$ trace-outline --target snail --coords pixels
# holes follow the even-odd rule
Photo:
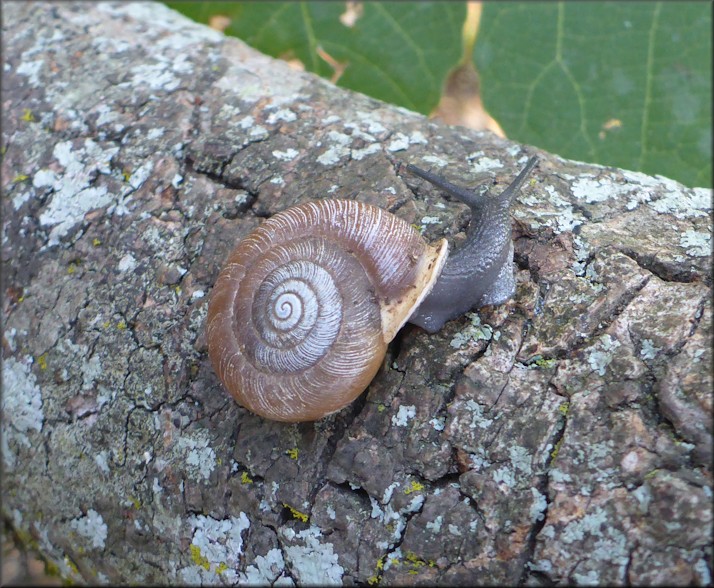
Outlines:
[[[504,303],[513,295],[515,287],[509,207],[537,160],[534,156],[508,187],[498,197],[488,196],[485,186],[474,192],[454,185],[429,172],[407,164],[406,169],[470,206],[472,217],[465,242],[450,255],[445,238],[430,246],[411,225],[378,207],[350,200],[316,200],[292,207],[264,221],[235,247],[217,278],[208,307],[207,336],[210,360],[223,385],[239,404],[264,418],[289,422],[317,420],[347,406],[368,386],[383,362],[387,346],[407,320],[433,334],[445,323],[474,307]]]

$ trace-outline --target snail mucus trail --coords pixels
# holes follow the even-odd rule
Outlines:
[[[511,184],[497,196],[490,196],[485,186],[473,191],[455,185],[438,176],[409,164],[405,168],[468,205],[472,215],[464,244],[450,253],[445,239],[430,246],[411,225],[380,208],[351,200],[318,200],[295,206],[271,217],[238,243],[218,276],[208,305],[207,336],[211,364],[225,387],[239,404],[265,418],[290,422],[316,420],[345,407],[366,388],[382,364],[388,344],[407,321],[434,333],[446,322],[475,307],[505,303],[514,293],[515,285],[509,208],[538,159],[533,156]]]

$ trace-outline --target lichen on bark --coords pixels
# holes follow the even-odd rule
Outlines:
[[[436,336],[408,326],[391,346],[382,371],[355,404],[320,422],[291,425],[269,422],[245,412],[224,393],[209,364],[203,330],[210,287],[232,245],[269,215],[311,198],[339,196],[376,204],[420,228],[428,240],[461,238],[466,209],[417,179],[399,176],[395,161],[413,162],[463,185],[477,180],[486,161],[496,182],[504,185],[536,149],[480,133],[442,125],[294,70],[154,3],[5,3],[3,7],[2,165],[3,271],[2,514],[25,543],[43,554],[66,580],[93,583],[299,583],[589,584],[711,583],[711,191],[630,172],[573,162],[538,151],[541,162],[513,210],[518,287],[513,301],[450,321]]]

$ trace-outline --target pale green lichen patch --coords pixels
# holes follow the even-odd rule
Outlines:
[[[586,542],[592,546],[589,550],[589,558],[580,565],[576,573],[582,577],[584,582],[586,577],[594,575],[595,583],[600,582],[597,573],[593,568],[600,567],[597,562],[604,561],[614,566],[617,577],[623,577],[629,560],[628,545],[628,540],[623,532],[609,524],[611,516],[602,508],[598,508],[584,516],[567,524],[563,530],[560,539],[567,544]]]
[[[469,155],[468,159],[474,161],[471,170],[477,173],[482,173],[503,168],[504,167],[503,162],[497,159],[486,157],[483,152],[477,152]]]
[[[382,151],[382,147],[377,138],[368,132],[361,130],[361,124],[354,122],[344,124],[345,128],[350,130],[350,135],[336,130],[331,130],[327,133],[325,141],[327,147],[317,158],[317,162],[323,165],[328,166],[334,165],[339,162],[342,158],[349,157],[353,160],[359,161],[371,155]],[[353,148],[352,145],[356,139],[366,146]]]
[[[591,368],[601,376],[603,376],[607,367],[614,359],[614,352],[621,346],[620,342],[615,339],[609,334],[605,334],[599,338],[598,342],[590,351],[588,357],[588,362]]]
[[[640,355],[642,359],[649,360],[654,359],[659,351],[661,351],[661,348],[654,345],[653,341],[649,339],[642,339],[641,346]]]
[[[348,129],[358,129],[363,131],[373,137],[380,136],[387,136],[389,133],[388,129],[379,121],[374,112],[369,112],[360,110],[350,113],[350,117],[345,119],[344,127]],[[324,122],[330,124],[342,120],[342,117],[332,113]]]
[[[239,574],[241,584],[254,586],[271,585],[292,584],[285,572],[285,562],[281,551],[275,548],[268,551],[265,556],[260,555],[256,556],[253,564],[246,567],[246,571]]]
[[[351,136],[332,130],[328,132],[326,139],[329,141],[329,146],[321,155],[317,157],[317,162],[323,165],[327,166],[336,164],[340,159],[349,155],[350,151],[349,146],[352,140]]]
[[[445,417],[433,417],[429,422],[429,424],[431,424],[435,431],[443,431],[445,427],[445,423],[446,419]]]
[[[585,222],[585,217],[580,213],[576,212],[572,204],[560,195],[554,186],[549,185],[544,188],[548,195],[547,202],[541,202],[534,192],[519,199],[519,203],[528,206],[528,210],[518,212],[517,217],[521,220],[529,221],[529,224],[538,226],[541,231],[544,226],[549,227],[557,234],[571,231]]]
[[[297,534],[292,528],[283,528],[279,531],[289,544],[284,549],[285,557],[293,577],[298,581],[299,585],[341,586],[344,573],[344,569],[339,563],[338,555],[334,551],[333,545],[329,542],[321,543],[322,532],[317,526],[311,526]]]
[[[392,425],[399,427],[406,427],[411,419],[413,419],[416,415],[416,407],[412,405],[408,406],[400,406],[397,413],[392,418]]]
[[[524,474],[529,475],[532,473],[532,456],[530,451],[524,447],[514,444],[508,448],[512,466]]]
[[[474,428],[487,429],[492,425],[494,421],[498,419],[498,415],[490,415],[495,418],[489,418],[485,415],[490,414],[483,405],[471,399],[470,399],[465,402],[465,406],[471,414],[470,428]]]
[[[699,584],[703,586],[711,585],[712,581],[711,571],[710,571],[707,557],[703,557],[694,563],[693,569],[699,577]]]
[[[377,547],[382,550],[391,549],[400,541],[407,523],[407,516],[420,510],[427,496],[411,486],[406,487],[403,496],[412,496],[406,504],[396,505],[397,500],[392,501],[394,491],[402,484],[395,482],[386,488],[380,502],[371,496],[369,497],[372,508],[370,518],[378,520],[388,532],[387,538],[377,543]],[[415,481],[416,489],[423,485]]]
[[[529,512],[531,520],[534,523],[543,520],[545,517],[545,512],[547,508],[547,499],[545,495],[541,493],[535,488],[531,488],[531,492],[533,500]]]
[[[89,509],[86,515],[72,520],[69,524],[71,528],[75,530],[77,534],[87,540],[89,549],[104,549],[107,536],[107,526],[104,522],[103,518],[100,513],[93,509]]]
[[[210,445],[209,434],[202,430],[189,434],[178,439],[176,446],[176,452],[184,461],[187,470],[191,477],[198,481],[207,480],[214,469],[216,465],[216,455],[214,450]]]
[[[679,219],[708,216],[711,206],[712,190],[704,188],[688,188],[673,180],[660,176],[653,177],[639,172],[623,171],[623,176],[633,184],[639,185],[634,194],[640,195],[638,200],[645,203],[652,209],[661,214],[670,214]]]
[[[97,381],[101,377],[103,370],[99,354],[91,352],[87,345],[75,344],[68,339],[62,339],[58,346],[61,353],[66,356],[71,356],[80,359],[80,367],[82,379],[82,390],[88,390],[93,389]]]
[[[283,151],[277,150],[273,150],[272,154],[275,158],[281,161],[290,161],[296,158],[299,154],[299,152],[291,148],[289,148]]]
[[[288,122],[292,122],[297,120],[297,115],[291,110],[287,108],[278,108],[269,114],[266,120],[267,124],[273,125],[281,121]]]
[[[193,65],[186,54],[179,54],[172,60],[158,58],[155,63],[141,63],[130,68],[131,79],[125,83],[135,87],[139,87],[143,86],[154,91],[161,91],[170,92],[177,89],[181,82],[181,76],[192,73],[193,69]]]
[[[469,455],[469,464],[471,469],[477,472],[482,471],[488,468],[491,464],[487,451],[482,447],[476,447],[474,452]]]
[[[223,37],[220,33],[207,27],[198,27],[189,19],[163,5],[156,6],[139,3],[129,3],[125,4],[98,4],[98,10],[113,16],[126,17],[143,22],[161,21],[166,27],[166,34],[156,41],[159,47],[179,51],[198,44],[219,42]]]
[[[119,113],[111,108],[108,104],[99,104],[96,109],[98,116],[95,124],[99,127],[110,125],[114,123],[113,127],[115,131],[119,132],[125,127],[121,124],[116,122],[120,117]]]
[[[150,176],[154,167],[153,161],[148,161],[130,172],[128,180],[129,185],[135,190],[139,189],[146,181]]]
[[[382,148],[378,143],[373,143],[364,148],[352,149],[351,154],[352,159],[358,161],[362,160],[370,155],[381,152]]]
[[[94,460],[97,465],[103,474],[109,474],[110,470],[108,462],[108,451],[101,451],[95,455]]]
[[[618,184],[607,178],[597,178],[584,174],[572,184],[571,189],[574,197],[591,204],[606,201],[610,199],[616,199],[631,191],[631,187],[625,184]]]
[[[192,539],[189,551],[191,561],[190,565],[179,570],[179,576],[185,582],[193,585],[200,584],[217,584],[225,582],[232,584],[237,583],[239,576],[237,570],[240,565],[243,554],[243,540],[242,533],[250,527],[250,522],[245,513],[240,512],[238,517],[231,516],[227,519],[219,520],[202,515],[193,515],[188,519],[188,523],[192,529]]]
[[[440,217],[434,216],[426,216],[421,218],[421,225],[438,224],[442,221],[441,220]],[[422,228],[423,230],[423,225]]]
[[[465,314],[470,319],[470,323],[453,337],[449,345],[457,349],[462,347],[471,341],[487,341],[491,339],[493,334],[493,330],[491,326],[486,324],[482,324],[479,314],[472,312]]]
[[[516,487],[516,475],[512,468],[505,466],[501,467],[493,470],[492,475],[493,481],[500,486],[504,486],[504,492],[508,489]]]
[[[425,526],[426,529],[436,534],[440,533],[443,520],[443,515],[438,515],[434,520],[426,523]]]
[[[19,64],[16,71],[20,74],[28,78],[28,85],[36,87],[39,85],[39,77],[38,75],[44,64],[44,60],[41,59],[32,61],[26,60]]]
[[[711,233],[692,230],[687,230],[681,235],[679,243],[681,246],[687,250],[687,254],[696,257],[705,257],[711,255]]]
[[[409,137],[400,132],[396,132],[392,137],[390,141],[386,147],[387,151],[394,152],[402,151],[408,149],[410,142]]]
[[[575,260],[572,265],[571,268],[573,272],[576,276],[580,276],[584,275],[590,253],[590,244],[579,235],[573,235],[573,252],[575,256]]]
[[[119,261],[116,267],[118,271],[123,272],[133,272],[136,267],[137,267],[138,263],[132,254],[128,253],[123,256]]]
[[[15,445],[30,449],[32,432],[39,433],[42,429],[44,420],[42,394],[31,368],[32,364],[28,357],[23,363],[13,358],[3,360],[2,415],[2,453],[5,466],[11,469],[15,467],[18,450]]]
[[[29,201],[32,196],[32,191],[28,190],[21,192],[15,196],[14,196],[12,201],[14,207],[17,211],[25,202]]]
[[[65,171],[59,176],[48,170],[40,170],[33,179],[33,187],[40,189],[44,188],[52,191],[52,200],[39,216],[40,223],[45,226],[51,226],[48,245],[56,244],[63,237],[68,234],[71,228],[81,221],[90,210],[107,207],[115,200],[115,196],[109,193],[105,186],[91,186],[95,174],[109,174],[111,170],[110,165],[111,160],[119,150],[118,146],[104,148],[90,139],[85,139],[83,146],[77,149],[68,141],[58,143],[53,150],[53,157]]]
[[[607,522],[607,515],[604,510],[600,509],[598,511],[584,516],[567,524],[563,530],[562,538],[564,542],[569,543],[583,540],[586,534],[593,535],[600,535],[603,527]]]

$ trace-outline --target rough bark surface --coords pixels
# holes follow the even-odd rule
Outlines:
[[[423,228],[426,239],[458,239],[468,212],[420,180],[396,172],[400,160],[439,171],[455,183],[508,182],[535,148],[430,121],[416,114],[335,87],[151,3],[4,3],[3,8],[2,160],[3,266],[2,512],[25,543],[41,551],[58,573],[76,582],[139,583],[550,584],[711,584],[712,557],[711,276],[711,190],[687,188],[665,178],[578,163],[545,153],[513,211],[519,286],[514,301],[452,321],[434,337],[407,326],[391,346],[383,368],[364,395],[350,407],[320,422],[295,425],[267,422],[241,409],[224,393],[208,362],[203,328],[210,287],[233,244],[267,216],[306,199],[340,195],[378,205]]]

